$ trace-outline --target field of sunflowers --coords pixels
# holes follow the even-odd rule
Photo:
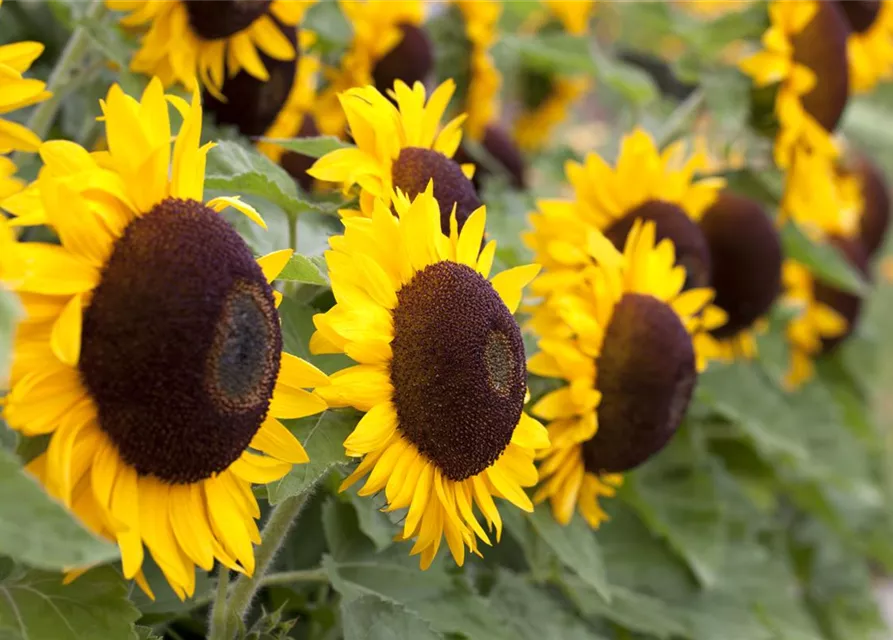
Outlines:
[[[893,575],[893,413],[893,258],[885,248],[893,170],[893,0],[524,0],[4,0],[0,6],[0,640],[890,640],[879,596]]]

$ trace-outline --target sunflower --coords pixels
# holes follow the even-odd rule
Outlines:
[[[849,81],[846,45],[848,28],[834,3],[815,0],[772,0],[768,8],[771,25],[762,38],[763,50],[743,59],[739,64],[740,69],[752,78],[758,90],[775,90],[774,111],[778,127],[774,158],[779,166],[788,167],[795,146],[800,146],[825,155],[834,155],[835,151],[830,135],[837,126],[847,102]]]
[[[502,77],[491,56],[490,49],[496,40],[498,23],[502,9],[501,3],[497,2],[473,0],[456,0],[455,4],[462,15],[467,38],[470,46],[469,59],[469,79],[465,102],[465,110],[467,114],[466,129],[468,137],[479,142],[483,140],[488,126],[499,116],[499,93],[502,82]]]
[[[622,254],[601,234],[593,234],[591,245],[598,263],[574,289],[553,297],[535,312],[554,328],[537,342],[541,350],[528,361],[530,373],[561,380],[567,384],[537,400],[531,412],[548,423],[550,448],[540,453],[540,484],[533,501],[550,500],[554,518],[563,525],[569,523],[576,507],[592,528],[607,518],[598,503],[599,498],[613,496],[624,472],[635,467],[662,449],[674,434],[687,410],[698,372],[706,365],[697,340],[704,330],[722,322],[722,314],[709,305],[714,292],[707,287],[682,291],[686,275],[683,268],[675,265],[674,246],[668,238],[655,244],[656,223],[636,221],[628,237]]]
[[[890,193],[884,173],[866,153],[853,152],[843,170],[844,177],[849,179],[849,183],[857,192],[857,197],[861,204],[859,220],[859,236],[869,256],[874,258],[884,245],[890,217],[891,201]]]
[[[783,303],[796,310],[796,315],[787,323],[786,334],[790,350],[790,366],[784,382],[788,389],[794,389],[814,376],[814,359],[832,350],[852,332],[861,313],[861,300],[858,296],[838,290],[816,279],[806,266],[789,259],[783,264],[783,280],[785,291],[782,299]],[[858,240],[833,237],[832,242],[855,267],[867,275],[867,254]]]
[[[261,542],[255,520],[260,514],[250,486],[277,480],[308,455],[279,419],[311,415],[326,408],[320,397],[303,389],[327,383],[326,376],[305,361],[281,352],[282,339],[271,282],[288,260],[289,250],[254,260],[247,246],[218,212],[230,206],[262,225],[259,215],[236,197],[219,197],[202,204],[205,160],[211,144],[200,146],[202,112],[197,92],[190,103],[164,94],[161,80],[152,79],[139,102],[112,85],[102,106],[109,151],[92,153],[68,141],[45,142],[39,150],[44,163],[36,182],[4,203],[20,224],[46,224],[56,232],[62,244],[20,243],[16,248],[20,267],[8,284],[20,295],[27,317],[16,330],[9,392],[4,401],[4,419],[24,436],[51,435],[47,450],[28,465],[50,493],[75,512],[92,531],[119,543],[125,578],[134,578],[148,592],[141,568],[146,547],[180,599],[193,595],[196,565],[210,571],[215,561],[249,575],[254,569],[253,544]],[[180,111],[184,123],[172,142],[167,100]]]
[[[893,3],[889,0],[848,0],[837,3],[845,16],[851,29],[847,42],[851,90],[855,93],[863,93],[871,90],[881,81],[889,80],[893,75]]]
[[[543,0],[544,5],[549,14],[560,22],[565,31],[572,35],[582,36],[588,32],[590,19],[595,6],[595,0]]]
[[[680,262],[686,266],[693,284],[705,287],[709,282],[709,253],[705,239],[697,224],[707,209],[716,199],[725,182],[718,178],[695,180],[693,174],[704,165],[705,157],[698,153],[686,158],[684,142],[675,143],[661,153],[652,138],[643,130],[638,129],[623,138],[615,168],[611,168],[596,152],[588,154],[583,164],[571,161],[566,164],[566,173],[575,193],[575,200],[543,200],[538,202],[539,212],[530,217],[534,230],[525,236],[525,241],[534,251],[536,260],[549,270],[533,284],[537,291],[549,290],[574,282],[593,261],[590,245],[596,232],[603,232],[618,248],[623,246],[627,234],[637,218],[656,220],[658,238],[668,237],[673,240]]]
[[[282,27],[295,27],[313,0],[280,0],[247,2],[235,0],[106,0],[109,9],[130,13],[120,21],[123,26],[140,28],[149,24],[138,49],[131,62],[131,70],[160,78],[166,88],[178,82],[193,92],[199,83],[219,98],[225,80],[243,70],[256,79],[266,81],[270,77],[260,54],[279,61],[295,60],[297,47],[283,32]]]
[[[523,109],[513,124],[512,133],[520,149],[529,152],[537,151],[547,144],[556,126],[565,121],[572,106],[591,86],[589,79],[582,77],[553,76],[537,70],[529,70],[523,78]]]
[[[449,234],[449,216],[455,203],[460,227],[468,216],[481,205],[475,189],[468,176],[473,172],[473,167],[462,167],[452,160],[461,142],[464,115],[458,116],[441,128],[440,122],[455,89],[454,81],[448,79],[436,89],[426,101],[426,90],[420,82],[410,89],[402,80],[395,83],[393,92],[394,104],[372,86],[348,90],[339,97],[357,147],[334,150],[320,159],[307,172],[321,181],[341,183],[346,192],[356,185],[360,187],[360,211],[341,210],[343,216],[371,215],[376,199],[392,202],[399,191],[411,198],[424,191],[430,180],[434,179],[434,194],[442,209],[442,227],[445,234]]]
[[[315,114],[320,129],[324,134],[342,136],[347,121],[339,105],[340,94],[352,88],[373,85],[384,91],[391,88],[397,78],[411,85],[416,81],[423,81],[433,64],[433,56],[430,44],[421,28],[425,17],[426,3],[419,0],[338,0],[342,11],[353,30],[353,39],[347,51],[342,55],[339,68],[327,68],[323,71],[329,85],[320,94]]]
[[[45,90],[45,83],[37,79],[24,78],[23,75],[44,50],[44,46],[37,42],[19,42],[0,46],[0,115],[46,100],[52,95]],[[17,123],[0,118],[0,155],[13,151],[36,151],[40,144],[40,138],[27,128]],[[13,183],[8,179],[12,174],[9,163],[0,158],[0,200],[5,192],[11,191]]]
[[[780,236],[772,219],[756,200],[724,190],[703,216],[699,226],[704,233],[710,253],[711,277],[710,283],[716,294],[715,304],[728,315],[727,322],[705,336],[704,340],[711,345],[710,357],[730,361],[737,357],[752,358],[757,353],[756,333],[764,331],[768,325],[764,317],[780,293],[783,255]]]
[[[421,554],[422,569],[429,567],[444,537],[457,564],[463,564],[466,548],[478,554],[478,538],[488,545],[491,541],[472,510],[475,503],[498,540],[502,522],[492,496],[501,497],[527,512],[533,508],[522,487],[534,485],[537,479],[533,452],[548,445],[545,429],[522,411],[526,393],[525,355],[520,331],[512,315],[519,305],[523,287],[538,274],[538,265],[519,266],[488,279],[496,245],[491,240],[481,252],[486,213],[482,206],[471,215],[460,233],[453,215],[449,237],[441,233],[439,206],[430,188],[412,200],[398,198],[395,217],[386,203],[377,200],[371,217],[345,219],[345,235],[331,239],[332,250],[325,254],[337,303],[329,312],[313,317],[317,329],[309,346],[314,353],[346,353],[359,364],[331,375],[331,385],[318,391],[331,407],[351,406],[366,413],[344,444],[347,454],[363,460],[341,486],[343,490],[369,475],[359,494],[370,495],[385,490],[387,510],[408,509],[400,539],[416,539],[411,554]]]
[[[747,8],[753,4],[753,0],[674,0],[673,5],[690,14],[709,19],[715,19],[730,13],[740,12]]]
[[[288,97],[273,122],[265,131],[263,138],[273,140],[315,136],[319,133],[314,120],[313,113],[316,97],[317,78],[320,67],[320,59],[308,52],[316,40],[316,35],[302,28],[300,35],[300,55]],[[305,172],[314,161],[272,142],[258,141],[257,148],[266,156],[283,167],[308,190],[310,186],[310,179]]]

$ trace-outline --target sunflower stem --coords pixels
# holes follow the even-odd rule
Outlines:
[[[328,583],[328,576],[324,569],[318,568],[316,569],[298,570],[274,573],[265,576],[260,581],[263,586],[268,586],[285,585],[302,582],[317,583]]]
[[[291,247],[296,253],[298,250],[298,219],[299,217],[297,213],[292,213],[288,215],[288,239]]]
[[[216,594],[211,612],[209,638],[214,639],[222,639],[226,637],[227,617],[227,609],[226,602],[228,593],[230,572],[226,567],[220,566],[218,573],[218,580]]]
[[[661,149],[673,142],[690,126],[691,122],[703,108],[706,101],[706,94],[700,87],[690,94],[685,100],[680,103],[667,119],[664,126],[656,135],[656,145]]]
[[[256,553],[256,564],[253,576],[241,575],[232,588],[228,601],[224,605],[228,618],[226,636],[210,636],[210,640],[229,640],[234,634],[236,621],[244,619],[259,588],[264,585],[265,575],[286,537],[288,532],[305,504],[308,492],[285,499],[273,509],[261,533],[262,542]]]
[[[43,140],[46,136],[61,104],[62,98],[61,91],[71,78],[81,67],[83,58],[89,49],[90,39],[88,29],[82,25],[75,29],[69,39],[46,83],[46,90],[54,93],[51,97],[37,106],[27,123],[27,127]],[[81,20],[83,22],[98,20],[105,11],[105,3],[101,0],[92,0]]]

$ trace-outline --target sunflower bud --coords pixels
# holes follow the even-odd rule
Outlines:
[[[524,159],[520,150],[507,131],[495,124],[491,124],[486,127],[481,144],[492,159],[500,164],[509,179],[509,184],[516,189],[526,189],[526,169]],[[476,163],[476,170],[472,181],[476,189],[480,192],[484,182],[493,174],[485,164],[477,162],[463,146],[458,149],[455,160],[461,164],[466,163]]]
[[[656,238],[658,242],[668,238],[674,243],[676,255],[676,263],[684,267],[687,274],[685,289],[709,286],[711,269],[710,252],[703,232],[678,205],[660,200],[649,200],[635,208],[617,221],[605,231],[605,235],[618,249],[623,250],[628,235],[637,219],[654,221],[656,225]]]
[[[869,258],[873,257],[883,245],[890,217],[890,195],[883,173],[866,155],[860,154],[854,162],[853,171],[859,179],[863,204],[859,233],[862,243],[866,250]]]
[[[396,80],[401,80],[411,87],[416,82],[425,83],[434,65],[433,49],[430,39],[422,28],[408,23],[398,25],[403,34],[402,40],[388,53],[377,62],[373,70],[373,76],[376,88],[385,95],[393,87]]]
[[[713,332],[714,336],[720,338],[730,337],[747,328],[767,312],[780,292],[782,256],[780,239],[774,225],[761,205],[751,199],[724,191],[704,215],[700,223],[709,248],[712,268],[711,285],[716,293],[715,304],[728,313],[728,323]]]
[[[847,328],[845,332],[832,338],[826,338],[822,340],[822,353],[827,353],[833,350],[852,333],[861,314],[862,306],[862,298],[857,295],[837,289],[821,281],[816,281],[814,289],[814,296],[817,301],[829,306],[840,314],[847,321]],[[828,240],[836,248],[852,267],[856,268],[863,276],[868,277],[868,256],[864,246],[858,238],[847,238],[840,236],[833,236]]]
[[[259,51],[259,55],[269,75],[269,79],[265,81],[256,78],[243,70],[231,77],[226,78],[221,89],[222,101],[205,90],[203,101],[207,110],[214,114],[218,123],[235,126],[244,135],[251,137],[262,136],[274,121],[277,115],[285,104],[292,89],[299,53],[291,60],[276,60]],[[298,29],[285,26],[277,22],[277,26],[297,50]]]

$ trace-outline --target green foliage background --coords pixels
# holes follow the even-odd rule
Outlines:
[[[856,335],[838,353],[820,363],[818,378],[793,395],[780,390],[787,357],[779,329],[785,314],[779,310],[754,362],[712,367],[701,378],[685,426],[663,453],[629,476],[618,497],[604,503],[612,518],[593,534],[579,518],[560,528],[543,507],[528,515],[506,507],[503,541],[460,569],[442,556],[428,572],[420,572],[407,544],[392,542],[398,519],[381,512],[383,498],[335,492],[348,467],[341,443],[359,419],[354,411],[334,411],[290,423],[313,460],[262,491],[272,505],[299,494],[307,501],[240,637],[261,640],[296,638],[364,640],[463,638],[474,640],[524,639],[855,640],[890,637],[875,602],[874,582],[893,571],[893,490],[889,444],[893,382],[892,342],[885,321],[893,310],[893,294],[881,284],[868,287],[830,253],[790,227],[784,233],[786,252],[809,264],[821,278],[869,295],[868,311]],[[24,473],[22,466],[44,443],[21,440],[7,428],[0,436],[0,638],[32,640],[204,638],[216,578],[200,575],[194,600],[179,602],[152,567],[146,571],[158,598],[153,602],[119,576],[116,547],[92,537]],[[608,46],[555,33],[540,37],[514,35],[530,3],[507,3],[503,20],[507,30],[494,51],[512,92],[512,72],[526,64],[551,72],[592,74],[609,132],[602,151],[610,156],[623,132],[639,122],[666,142],[687,132],[695,113],[707,109],[729,136],[760,144],[748,124],[748,81],[719,61],[722,48],[736,38],[758,38],[765,26],[764,9],[757,8],[704,24],[662,3],[604,3],[616,37]],[[305,195],[285,173],[236,136],[206,124],[205,139],[225,139],[210,154],[206,190],[244,194],[265,216],[271,231],[265,234],[232,218],[258,255],[296,242],[299,252],[283,273],[285,300],[281,308],[286,349],[332,372],[345,365],[343,356],[310,356],[311,315],[332,305],[322,254],[328,236],[338,232],[337,199]],[[146,81],[125,70],[134,46],[110,17],[86,3],[7,3],[0,18],[0,42],[37,38],[48,45],[34,72],[46,79],[73,30],[84,40],[84,60],[55,88],[61,107],[51,134],[89,145],[98,138],[98,101],[113,80],[136,93]],[[512,266],[530,258],[519,237],[536,197],[560,194],[564,161],[581,153],[559,141],[532,161],[537,180],[531,193],[518,193],[492,182],[482,196],[488,206],[488,233],[499,241],[498,267]],[[886,89],[851,102],[843,128],[847,135],[893,172],[893,91]],[[685,53],[671,65],[677,77],[700,88],[682,105],[662,98],[652,78],[616,55],[622,49],[653,51],[671,33]],[[338,56],[351,34],[335,3],[321,1],[307,16],[326,55]],[[778,176],[763,166],[728,176],[735,189],[770,202],[778,201]],[[0,293],[0,363],[8,363],[8,346],[18,309],[13,295]],[[110,563],[63,587],[60,569],[87,563]],[[317,156],[341,143],[319,139],[291,142],[294,149]],[[447,12],[431,23],[436,41],[448,41],[456,19]],[[462,50],[443,46],[439,69],[454,69]],[[34,177],[35,158],[20,157],[22,174]]]

